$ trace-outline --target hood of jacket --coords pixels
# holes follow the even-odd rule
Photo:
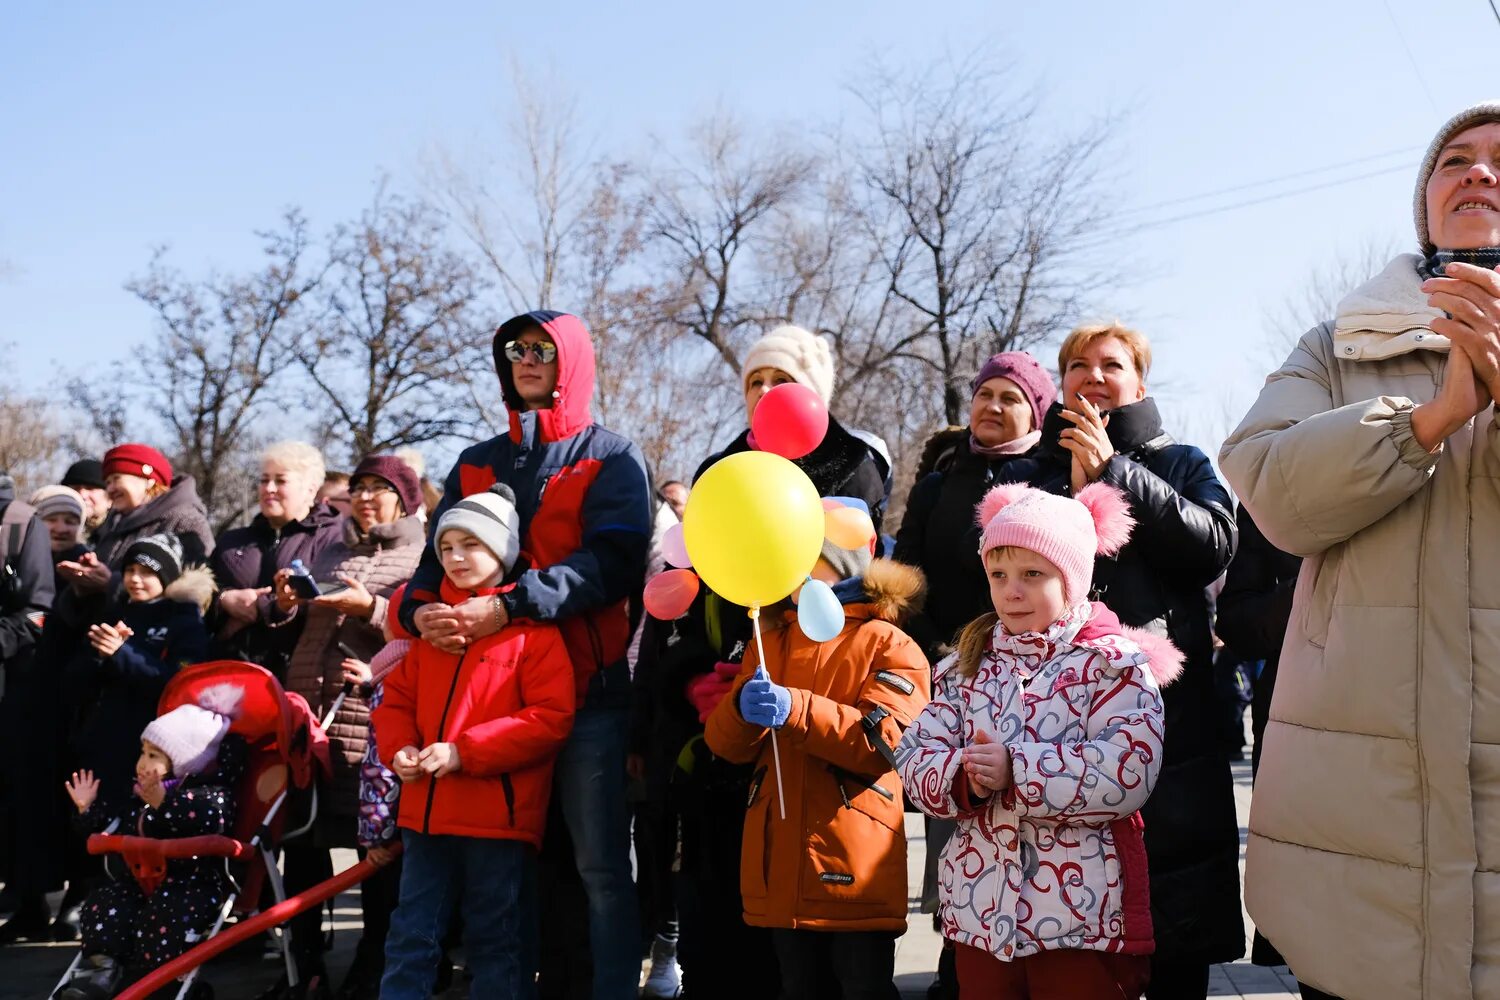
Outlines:
[[[846,617],[860,617],[881,620],[900,627],[911,614],[921,610],[926,594],[926,580],[920,569],[885,558],[873,559],[862,576],[847,579],[831,588],[844,606]]]
[[[121,515],[111,514],[100,532],[115,536],[129,535],[154,524],[159,520],[172,522],[171,516],[175,514],[185,515],[177,523],[194,514],[206,521],[207,511],[197,492],[195,479],[190,475],[181,475],[176,478],[168,491]]]
[[[181,575],[163,590],[162,599],[176,602],[193,604],[197,606],[201,614],[206,614],[218,587],[211,571],[206,566],[190,566],[185,569]]]
[[[1339,360],[1360,361],[1383,360],[1423,349],[1446,354],[1451,345],[1447,337],[1433,332],[1429,327],[1431,320],[1444,316],[1442,311],[1430,306],[1421,288],[1424,278],[1420,271],[1424,258],[1414,254],[1398,255],[1381,271],[1342,299],[1336,309],[1333,336],[1335,355]]]
[[[493,339],[492,354],[509,418],[511,439],[519,443],[522,438],[523,415],[534,412],[539,440],[544,442],[560,440],[578,433],[592,425],[591,400],[594,392],[596,366],[594,350],[589,332],[581,320],[574,315],[548,310],[537,310],[518,315],[500,325]],[[557,347],[557,379],[552,407],[529,412],[515,387],[510,364],[503,351],[506,342],[533,326],[539,326]]]

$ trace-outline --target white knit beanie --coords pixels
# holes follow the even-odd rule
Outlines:
[[[215,762],[222,738],[228,731],[243,699],[244,690],[241,686],[225,683],[206,688],[199,696],[198,703],[179,706],[152,721],[143,731],[141,739],[160,748],[172,762],[173,777],[182,778],[205,771]]]
[[[793,380],[815,391],[826,405],[831,400],[835,379],[832,355],[827,340],[795,325],[783,325],[772,330],[751,346],[742,363],[742,389],[746,389],[752,373],[761,368],[776,368],[791,376]]]
[[[1442,125],[1426,151],[1418,173],[1414,197],[1414,216],[1417,236],[1424,255],[1431,256],[1437,249],[1430,239],[1426,209],[1426,186],[1435,167],[1437,159],[1443,148],[1459,133],[1473,126],[1493,121],[1500,121],[1500,101],[1493,100],[1477,103],[1459,112]]]
[[[507,571],[514,566],[519,555],[520,529],[514,494],[508,485],[498,482],[485,492],[468,495],[447,509],[439,519],[432,536],[434,550],[440,554],[440,540],[446,531],[457,529],[472,534],[494,553]]]

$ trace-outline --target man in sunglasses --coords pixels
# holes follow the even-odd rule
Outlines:
[[[586,889],[595,1000],[635,999],[640,966],[637,902],[631,875],[625,763],[631,686],[626,658],[630,627],[627,599],[642,586],[651,529],[650,488],[641,452],[633,443],[593,422],[590,406],[595,384],[595,357],[589,333],[577,316],[551,311],[533,311],[504,322],[494,337],[493,354],[510,425],[509,432],[465,449],[446,481],[443,498],[429,522],[436,525],[449,506],[500,481],[513,489],[522,529],[522,556],[508,581],[515,586],[502,594],[449,606],[438,598],[443,571],[429,544],[399,612],[403,625],[441,648],[457,654],[515,617],[556,623],[564,635],[575,674],[578,708],[571,736],[556,761],[552,799],[565,823],[549,825],[548,839],[568,835]],[[542,952],[579,937],[576,927],[556,926],[543,905]]]

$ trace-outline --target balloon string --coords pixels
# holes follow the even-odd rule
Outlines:
[[[783,821],[786,819],[781,766],[776,732],[774,728],[769,730],[773,756],[773,760],[776,773],[776,784],[780,817]],[[769,675],[762,639],[759,618],[759,607],[755,606],[750,609],[749,613],[752,623],[761,669],[765,669]]]

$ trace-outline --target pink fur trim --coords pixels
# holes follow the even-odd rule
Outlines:
[[[993,518],[1007,506],[1019,499],[1033,488],[1023,483],[1004,483],[992,487],[984,496],[977,508],[976,520],[981,530],[985,529]]]
[[[1169,639],[1139,628],[1121,626],[1120,633],[1138,646],[1148,659],[1149,668],[1159,687],[1165,687],[1178,678],[1184,669],[1184,655]]]
[[[1130,512],[1129,502],[1118,489],[1103,483],[1092,483],[1079,491],[1075,499],[1089,510],[1094,523],[1097,540],[1096,554],[1108,556],[1119,552],[1129,540],[1135,521]]]

